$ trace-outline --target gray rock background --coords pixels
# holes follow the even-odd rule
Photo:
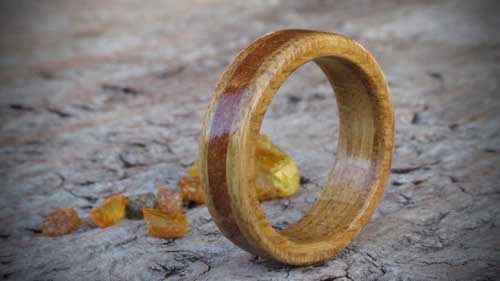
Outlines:
[[[500,280],[500,6],[497,1],[215,1],[56,0],[52,1],[1,1],[0,25],[0,278],[4,280],[490,280]],[[155,191],[160,185],[174,188],[188,165],[196,159],[198,133],[211,91],[224,68],[241,48],[259,35],[282,28],[306,28],[342,33],[359,41],[372,52],[384,69],[391,88],[396,117],[397,141],[391,178],[375,215],[359,237],[338,256],[322,264],[305,267],[291,267],[252,256],[224,239],[204,207],[186,209],[191,231],[179,240],[161,240],[147,237],[143,221],[126,220],[108,229],[98,229],[87,223],[75,234],[57,238],[44,238],[40,234],[42,219],[56,207],[74,207],[83,218],[99,200],[113,193],[136,194]],[[314,65],[306,65],[287,81],[269,110],[263,130],[296,160],[304,178],[300,192],[292,198],[263,204],[268,216],[277,228],[282,228],[299,218],[318,196],[335,153],[337,122],[334,99],[326,80]]]

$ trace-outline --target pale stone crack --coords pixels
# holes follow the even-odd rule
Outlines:
[[[168,69],[160,72],[155,75],[156,78],[161,79],[167,79],[179,74],[183,72],[185,68],[186,67],[182,65],[172,69]]]
[[[160,243],[160,246],[169,246],[173,244],[174,244],[175,240],[176,239],[166,239],[164,242]]]
[[[162,123],[157,121],[154,121],[149,119],[145,119],[145,123],[150,126],[159,127],[163,128],[170,129],[174,127],[174,124],[169,122]]]
[[[428,219],[430,220],[430,221],[426,223],[415,223],[411,221],[407,221],[418,226],[424,227],[431,226],[436,226],[440,224],[451,212],[452,211],[447,211],[445,212],[441,212],[437,218]],[[431,229],[429,230],[435,231],[435,229]]]
[[[346,275],[340,275],[342,276],[329,277],[325,279],[321,279],[320,281],[333,281],[338,280],[342,278],[347,278]]]
[[[195,229],[203,236],[208,237],[217,237],[221,234],[220,233],[215,231],[211,232],[202,231],[202,230],[197,227],[192,227]]]
[[[164,273],[163,277],[164,279],[162,280],[168,280],[168,278],[172,276],[183,272],[187,266],[179,266],[169,267],[165,265],[159,264],[161,263],[156,263],[157,266],[161,268],[159,269],[152,267],[148,268],[151,270]]]
[[[161,146],[165,147],[165,149],[166,149],[168,153],[173,154],[175,154],[173,150],[170,145],[166,142],[162,142],[157,140],[153,140],[153,144],[154,143]]]
[[[120,153],[119,156],[120,161],[121,161],[124,168],[144,167],[150,166],[149,165],[142,163],[135,163],[128,160],[126,158],[123,153]]]
[[[402,202],[403,206],[406,207],[410,206],[415,204],[415,203],[412,199],[412,198],[402,193],[399,193],[400,197],[402,197],[404,200],[404,202]]]
[[[200,217],[200,221],[202,222],[202,226],[203,225],[207,223],[213,222],[213,218],[209,217],[211,218]]]
[[[42,232],[42,230],[37,228],[34,228],[26,227],[25,230],[30,232],[34,234],[41,234]]]
[[[441,162],[438,160],[433,162],[420,164],[406,166],[398,167],[394,167],[391,169],[391,173],[396,174],[406,174],[410,173],[423,169],[427,169],[431,166],[439,164]]]
[[[15,103],[17,104],[10,104],[9,106],[12,110],[21,111],[31,111],[29,112],[35,111],[35,108],[32,107],[27,105],[21,104]]]
[[[181,263],[181,265],[177,265],[170,268],[163,265],[158,264],[167,274],[163,277],[167,278],[175,274],[178,274],[184,271],[191,264],[199,261],[203,263],[207,268],[207,269],[200,274],[197,278],[205,274],[211,270],[211,266],[207,260],[206,260],[200,255],[192,251],[186,250],[168,250],[162,252],[169,253],[174,253],[174,260]]]
[[[209,272],[212,268],[208,263],[205,263],[205,264],[207,267],[207,269],[200,274],[195,280],[196,280],[205,274]]]
[[[98,198],[94,196],[88,195],[81,195],[65,187],[66,183],[66,179],[61,173],[57,172],[55,174],[60,180],[60,182],[57,187],[59,189],[61,189],[68,193],[74,197],[86,200],[87,201],[92,204],[96,202],[97,202]]]
[[[7,280],[11,278],[10,277],[16,273],[16,271],[11,272],[3,273],[2,278],[3,280]]]
[[[386,273],[387,273],[387,271],[384,265],[379,263],[376,258],[369,253],[368,252],[364,252],[368,258],[369,262],[381,271],[383,277]]]
[[[89,202],[90,203],[94,203],[98,201],[98,198],[94,196],[88,195],[81,195],[74,192],[69,189],[63,187],[62,189],[64,190],[73,196],[78,198],[83,199]]]
[[[113,246],[118,247],[126,245],[133,242],[137,240],[139,238],[136,236],[132,236],[134,237],[129,238],[114,244]]]
[[[455,267],[467,265],[468,263],[475,262],[484,262],[487,264],[492,265],[495,267],[500,268],[500,264],[499,266],[497,263],[499,261],[491,259],[473,258],[474,259],[469,259],[459,263],[454,263],[447,261],[421,261],[420,263],[427,265],[446,265],[451,267]]]
[[[65,271],[70,269],[70,267],[56,267],[49,270],[44,273],[41,274],[46,274],[54,272]]]
[[[48,112],[56,115],[61,118],[67,118],[74,117],[74,115],[61,109],[53,107],[47,106],[46,109]]]
[[[123,86],[112,84],[104,83],[100,85],[103,90],[105,90],[120,93],[125,95],[136,96],[143,93],[143,92],[135,88],[128,86]]]
[[[473,194],[472,194],[465,189],[462,185],[458,184],[457,183],[457,187],[461,190],[460,191],[468,195],[473,196]]]

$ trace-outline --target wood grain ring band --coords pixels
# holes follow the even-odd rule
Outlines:
[[[200,164],[202,184],[209,210],[215,222],[227,238],[249,252],[289,264],[304,265],[320,262],[336,254],[345,247],[356,237],[372,215],[381,197],[389,174],[393,150],[394,130],[393,112],[388,88],[383,73],[373,57],[362,46],[350,39],[336,34],[303,30],[283,30],[260,37],[239,53],[223,74],[216,87],[205,117],[200,138]],[[331,83],[336,97],[340,121],[338,146],[335,161],[327,183],[319,198],[304,217],[296,223],[281,231],[275,230],[269,222],[260,206],[254,186],[254,167],[255,141],[266,111],[274,95],[290,74],[307,61],[313,61],[320,67]]]

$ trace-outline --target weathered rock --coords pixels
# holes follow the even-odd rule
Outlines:
[[[143,215],[142,208],[154,208],[156,205],[156,197],[154,193],[150,192],[146,193],[138,194],[127,196],[126,213],[126,217],[130,219],[138,220],[143,219]]]
[[[319,0],[233,1],[192,1],[70,0],[66,1],[1,1],[0,93],[0,278],[11,280],[349,280],[496,280],[500,274],[500,177],[499,82],[500,47],[498,1],[323,1]],[[214,85],[230,60],[255,37],[282,28],[309,28],[340,33],[359,40],[378,60],[389,82],[396,116],[396,146],[392,174],[375,215],[351,245],[334,258],[316,266],[291,267],[258,258],[234,246],[218,230],[204,205],[186,210],[190,230],[183,237],[173,240],[149,238],[144,221],[126,220],[107,229],[89,227],[55,239],[42,237],[40,228],[47,213],[60,206],[74,207],[82,217],[88,214],[100,198],[119,193],[132,194],[154,192],[158,186],[175,186],[191,162],[198,158],[198,137],[203,116]],[[293,197],[262,203],[262,207],[277,230],[301,218],[321,192],[334,158],[338,128],[335,101],[329,84],[315,64],[306,64],[291,75],[272,102],[261,131],[296,161],[304,183]]]

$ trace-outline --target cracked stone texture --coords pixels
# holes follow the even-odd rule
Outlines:
[[[497,1],[244,1],[131,1],[55,1],[2,1],[0,55],[0,277],[4,280],[415,280],[500,280],[500,98],[500,6]],[[346,34],[364,44],[379,61],[390,84],[396,116],[396,145],[392,173],[384,196],[373,218],[355,241],[336,257],[316,266],[291,267],[252,256],[224,239],[203,206],[186,208],[191,231],[177,241],[148,238],[144,221],[125,220],[111,228],[97,229],[87,222],[74,234],[58,238],[42,238],[40,231],[44,217],[57,207],[74,207],[83,218],[98,201],[114,193],[136,194],[152,192],[161,185],[174,188],[187,167],[196,159],[200,124],[212,90],[220,74],[235,54],[257,36],[282,28],[309,28]],[[301,216],[318,196],[334,156],[338,122],[330,87],[315,65],[304,65],[283,87],[268,111],[263,131],[295,159],[302,173],[301,189],[295,197],[263,204],[264,209],[277,229],[284,228]]]

